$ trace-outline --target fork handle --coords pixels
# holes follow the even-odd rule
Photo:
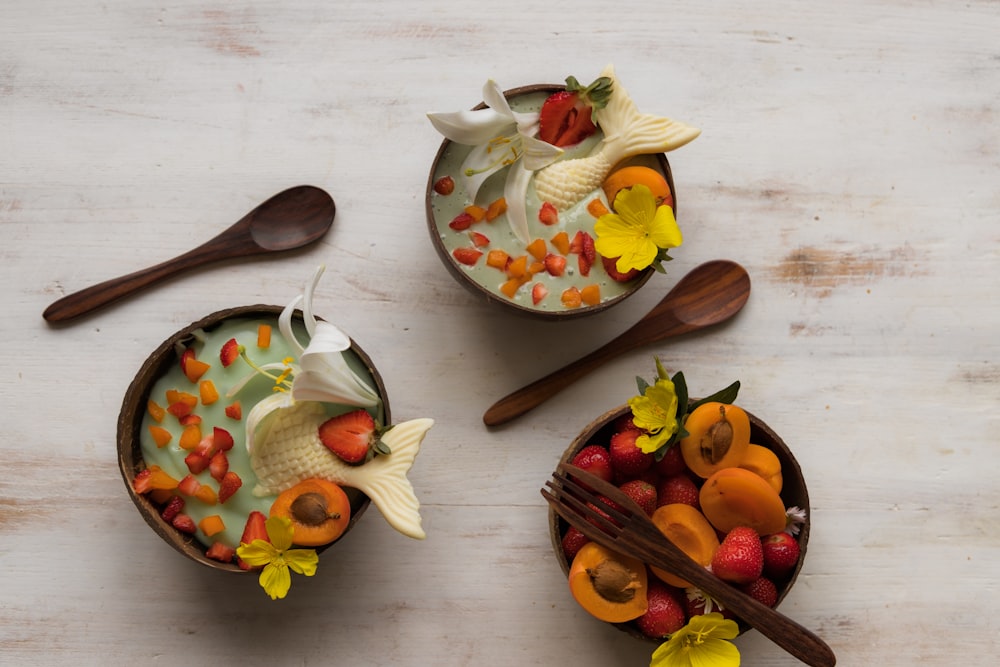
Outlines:
[[[833,667],[836,663],[836,658],[831,648],[816,634],[788,617],[731,587],[702,567],[689,568],[685,565],[678,568],[678,562],[653,550],[639,556],[649,564],[676,573],[720,602],[747,623],[758,630],[773,642],[804,663],[816,667]]]

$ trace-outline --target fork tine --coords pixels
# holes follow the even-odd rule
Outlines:
[[[645,512],[634,501],[612,484],[594,475],[568,463],[561,463],[556,467],[563,477],[571,476],[580,484],[584,485],[605,496],[631,515],[640,516],[645,516]]]
[[[561,488],[565,495],[570,496],[590,507],[590,509],[602,512],[619,526],[625,524],[630,518],[630,514],[618,506],[607,496],[599,495],[575,478],[560,471],[553,474],[553,478],[561,482]]]
[[[620,527],[595,507],[587,504],[587,502],[576,497],[547,480],[546,484],[554,493],[543,490],[543,494],[568,511],[574,513],[576,520],[566,519],[575,525],[580,522],[584,522],[612,538],[620,531]]]

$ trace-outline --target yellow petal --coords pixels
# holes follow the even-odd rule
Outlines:
[[[259,583],[267,594],[273,599],[281,599],[285,597],[290,587],[291,581],[290,574],[287,567],[283,563],[279,565],[271,563],[265,566],[259,577]]]
[[[279,553],[283,552],[290,548],[292,544],[293,534],[293,528],[291,522],[287,517],[274,516],[268,518],[265,523],[266,532],[274,549]]]
[[[312,576],[315,574],[318,562],[318,556],[315,550],[307,549],[294,549],[285,552],[284,559],[290,569],[297,573],[307,576]]]
[[[249,544],[241,544],[237,549],[237,555],[248,564],[252,566],[260,566],[269,564],[278,557],[278,553],[271,544],[264,540],[258,539]]]

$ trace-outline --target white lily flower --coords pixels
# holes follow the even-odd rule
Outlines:
[[[474,147],[462,164],[461,171],[465,190],[474,202],[482,184],[493,174],[506,167],[510,167],[505,183],[504,196],[508,204],[507,217],[515,236],[524,243],[530,242],[525,200],[532,173],[555,162],[564,153],[562,149],[535,138],[539,125],[539,114],[513,111],[498,84],[491,79],[483,87],[483,98],[486,108],[448,113],[427,114],[431,123],[440,133],[453,142]]]

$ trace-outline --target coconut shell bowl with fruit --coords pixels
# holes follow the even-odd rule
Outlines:
[[[689,400],[682,372],[670,377],[657,359],[657,377],[651,384],[639,379],[639,391],[628,403],[605,413],[586,426],[562,455],[561,463],[573,465],[613,483],[641,507],[665,536],[695,561],[711,569],[716,576],[771,607],[776,607],[790,590],[802,566],[809,535],[809,499],[802,472],[790,449],[768,425],[735,403],[739,382],[700,401]],[[570,595],[590,614],[638,637],[659,643],[710,613],[720,622],[735,621],[734,634],[750,627],[674,574],[651,567],[627,555],[617,554],[591,542],[552,510],[549,521],[555,557],[569,580]]]
[[[368,355],[334,325],[312,314],[313,295],[323,269],[288,306],[250,305],[215,312],[173,334],[150,354],[126,392],[118,422],[119,466],[131,498],[145,521],[160,538],[187,558],[220,571],[255,574],[271,599],[285,597],[291,582],[290,572],[310,576],[316,571],[320,555],[348,533],[373,503],[392,527],[415,539],[424,538],[417,496],[407,477],[433,420],[419,418],[392,425],[385,385]]]
[[[492,79],[483,87],[483,102],[469,111],[428,114],[432,125],[445,137],[431,167],[426,189],[426,213],[432,244],[446,268],[457,281],[481,299],[511,312],[554,321],[600,313],[636,293],[669,258],[668,251],[682,244],[682,231],[676,220],[676,197],[672,173],[664,154],[698,137],[698,129],[671,119],[640,113],[610,66],[588,86],[568,76],[565,86],[536,84],[503,91]]]

